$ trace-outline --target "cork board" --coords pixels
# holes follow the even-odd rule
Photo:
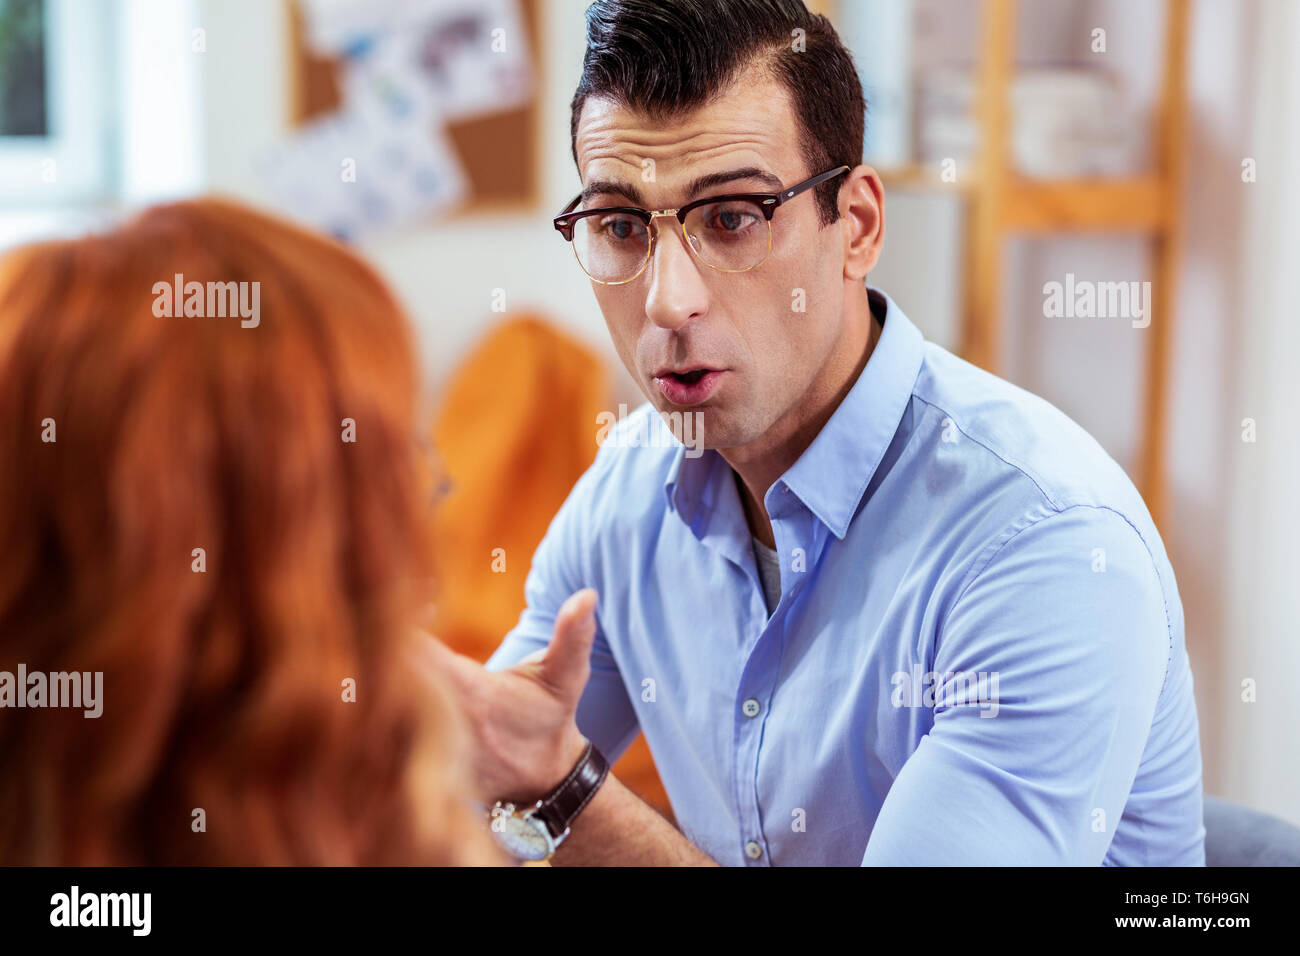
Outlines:
[[[534,90],[530,99],[521,107],[489,115],[450,122],[443,129],[461,162],[468,184],[468,197],[455,214],[459,216],[488,212],[531,211],[538,207],[540,198],[538,89],[542,74],[540,32],[541,0],[519,0],[520,13],[525,23],[529,53],[534,75]],[[339,60],[316,55],[306,43],[302,13],[296,0],[287,0],[289,19],[291,102],[291,123],[295,126],[338,110],[341,104]]]

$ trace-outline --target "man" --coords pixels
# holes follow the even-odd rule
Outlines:
[[[562,864],[1204,864],[1198,727],[1179,596],[1163,546],[1137,491],[1091,437],[1055,408],[927,343],[896,304],[864,281],[882,251],[883,186],[861,157],[865,105],[853,63],[827,22],[793,0],[598,0],[588,11],[588,48],[572,114],[573,147],[583,193],[555,222],[589,276],[619,355],[650,401],[609,434],[537,549],[525,591],[529,607],[485,668],[438,648],[469,713],[478,745],[480,788],[494,800],[492,827],[516,853]],[[604,771],[644,730],[681,830],[675,828]],[[637,440],[667,422],[694,422],[704,454],[671,442]]]

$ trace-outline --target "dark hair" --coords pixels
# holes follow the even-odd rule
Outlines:
[[[866,109],[861,83],[851,56],[825,16],[811,14],[800,0],[595,0],[587,10],[587,44],[582,73],[571,107],[571,146],[576,163],[576,134],[582,107],[589,97],[606,98],[658,120],[677,116],[700,107],[723,90],[746,68],[760,59],[789,92],[809,176],[841,164],[854,167],[861,163]],[[838,219],[838,190],[843,180],[836,179],[815,188],[823,226]],[[803,30],[801,50],[796,50],[796,29]]]

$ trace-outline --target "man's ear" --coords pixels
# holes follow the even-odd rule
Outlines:
[[[859,165],[848,173],[839,193],[840,222],[845,244],[844,279],[859,282],[875,267],[883,245],[884,227],[884,197],[883,186],[875,170],[867,165]]]

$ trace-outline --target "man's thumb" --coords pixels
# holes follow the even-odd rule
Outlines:
[[[566,695],[576,699],[581,693],[588,679],[590,655],[595,633],[595,607],[598,593],[594,590],[587,588],[572,595],[565,601],[556,617],[554,634],[544,657],[540,662],[542,679]]]

